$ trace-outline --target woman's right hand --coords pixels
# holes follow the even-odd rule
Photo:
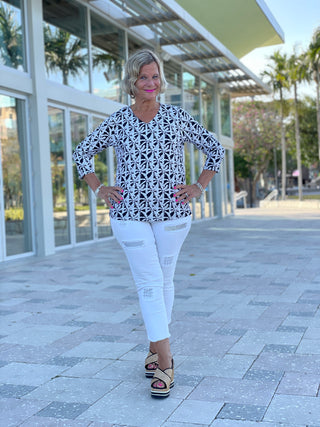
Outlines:
[[[102,186],[98,193],[98,197],[99,197],[104,200],[107,205],[108,205],[110,209],[114,208],[111,203],[110,199],[114,200],[116,203],[120,203],[123,199],[121,193],[123,193],[123,189],[121,187],[115,186]]]

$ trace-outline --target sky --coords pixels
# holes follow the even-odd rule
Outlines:
[[[312,37],[313,31],[320,26],[320,0],[264,0],[267,6],[282,29],[285,37],[285,43],[268,47],[258,48],[254,50],[240,59],[243,64],[258,76],[260,76],[260,73],[267,68],[268,58],[276,49],[283,53],[292,54],[296,45],[298,51],[307,49]],[[315,87],[303,84],[300,88],[300,94],[315,96]]]

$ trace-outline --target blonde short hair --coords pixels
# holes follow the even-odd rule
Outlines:
[[[124,91],[128,94],[133,98],[135,97],[135,93],[136,89],[135,84],[138,78],[141,69],[144,65],[148,65],[154,62],[157,64],[159,70],[160,84],[160,93],[164,93],[167,86],[167,82],[165,78],[162,65],[158,56],[152,51],[148,49],[144,49],[136,52],[130,56],[125,65],[125,73],[124,78],[122,84]]]

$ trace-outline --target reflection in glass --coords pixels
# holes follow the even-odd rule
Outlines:
[[[195,164],[194,159],[194,152],[195,152],[193,144],[187,143],[184,146],[184,161],[185,165],[186,183],[188,185],[192,184],[195,180],[195,175],[194,168]],[[194,218],[197,216],[197,203],[195,199],[193,199],[189,204]]]
[[[118,28],[95,13],[91,12],[92,56],[92,78],[93,94],[119,102],[124,102],[124,94],[121,89],[121,82],[124,63],[125,52],[124,31]]]
[[[43,1],[44,30],[45,52],[45,62],[47,75],[48,79],[58,82],[83,91],[89,91],[88,64],[88,53],[86,33],[86,8],[73,0],[61,0],[58,2],[53,2]]]
[[[10,67],[23,71],[26,70],[25,57],[25,50],[24,45],[25,41],[24,36],[23,20],[21,0],[7,0],[3,1],[0,1],[0,65],[4,65]]]
[[[172,105],[181,106],[182,86],[182,78],[181,65],[177,64],[172,61],[164,62],[164,72],[168,85],[165,95],[165,102]]]
[[[97,197],[96,204],[97,225],[98,231],[98,237],[101,238],[111,236],[112,234],[110,223],[109,211],[109,207],[105,204],[103,200]],[[108,149],[103,151],[95,156],[95,172],[101,183],[107,186],[111,184],[109,183],[108,170],[108,157],[110,152]],[[93,127],[95,130],[103,120],[97,117],[93,117]]]
[[[55,237],[55,245],[58,246],[65,245],[70,243],[69,217],[68,213],[67,200],[65,153],[64,115],[63,110],[53,107],[49,107],[48,111],[49,127],[50,148],[51,156],[51,170],[52,180],[54,227]]]
[[[191,148],[193,148],[191,144],[188,143],[184,145],[184,156],[185,166],[186,180],[186,184],[189,185],[192,183],[191,170]]]
[[[198,121],[200,121],[200,117],[199,110],[200,112],[199,87],[199,77],[195,76],[188,72],[184,71],[183,74],[184,101],[184,108]]]
[[[202,125],[207,129],[212,132],[214,131],[214,86],[202,80],[201,83],[201,105],[202,121]],[[212,216],[213,212],[213,205],[211,189],[211,185],[209,185],[206,190],[203,197],[202,216],[207,217]]]
[[[210,210],[210,204],[212,204],[210,200],[210,196],[211,186],[209,183],[208,187],[207,187],[203,197],[204,197],[203,208],[204,213],[204,217],[208,218],[209,217],[212,215],[212,210]]]
[[[129,35],[128,36],[128,52],[129,56],[136,52],[138,50],[144,48],[150,48],[150,46],[146,45],[144,45],[138,40]]]
[[[194,165],[195,177],[193,182],[197,181],[198,178],[203,167],[203,163],[202,161],[203,157],[202,152],[197,149],[193,147],[192,148],[194,152],[193,155],[194,161]],[[202,199],[195,199],[196,207],[196,218],[199,219],[203,217],[204,216],[203,211],[203,204]]]
[[[231,125],[230,104],[230,98],[228,94],[224,94],[226,95],[221,96],[220,100],[221,120],[221,130],[222,134],[226,136],[231,137]]]
[[[90,203],[88,186],[84,180],[80,180],[78,174],[75,164],[73,162],[73,174],[74,196],[74,203],[76,227],[76,242],[80,242],[89,240],[93,238]],[[80,141],[86,137],[87,133],[87,116],[74,112],[70,112],[70,121],[72,145],[72,152]]]
[[[184,109],[190,113],[198,122],[200,117],[199,112],[199,78],[193,75],[188,72],[184,71],[183,74],[184,105]],[[192,144],[186,144],[185,149],[185,157],[186,171],[188,175],[189,173],[188,169],[190,168],[190,177],[187,177],[187,184],[188,182],[188,178],[190,178],[190,184],[199,176],[195,174],[198,172],[198,155],[197,151]],[[200,218],[199,210],[200,204],[198,201],[193,200],[191,205],[194,217]],[[188,158],[190,159],[188,162]]]
[[[231,178],[230,174],[231,172],[229,167],[230,157],[232,154],[230,149],[226,149],[224,164],[224,166],[226,177],[226,187],[225,185],[226,191],[226,209],[225,213],[227,214],[231,214],[232,210],[232,198],[231,189],[232,191],[231,182]]]
[[[29,183],[28,174],[27,144],[25,138],[25,105],[24,101],[12,97],[0,95],[0,135],[1,161],[4,199],[3,202],[5,218],[6,250],[6,256],[9,256],[28,252],[32,250],[32,240],[31,225]]]
[[[201,107],[202,115],[202,123],[204,127],[210,131],[214,132],[214,87],[208,83],[202,80],[201,83],[201,103],[202,109]]]

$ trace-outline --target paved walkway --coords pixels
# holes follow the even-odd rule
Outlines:
[[[250,426],[320,426],[320,211],[250,209],[238,211],[236,216],[221,220],[212,220],[194,224],[182,251],[176,275],[176,297],[174,319],[171,329],[176,368],[176,384],[167,400],[154,400],[149,395],[149,380],[144,377],[143,362],[148,347],[133,285],[123,253],[114,240],[62,252],[44,259],[29,258],[0,267],[1,303],[0,360],[1,427],[67,426],[96,427],[119,426],[153,427]]]

